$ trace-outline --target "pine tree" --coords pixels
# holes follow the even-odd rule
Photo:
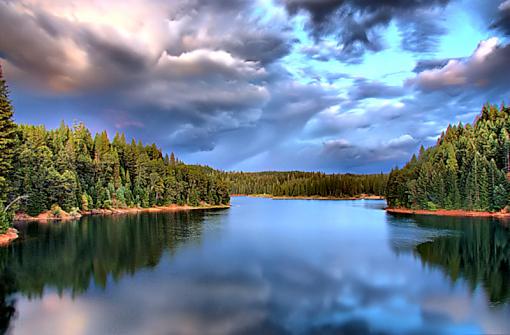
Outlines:
[[[481,169],[479,181],[480,180],[479,184],[480,190],[480,202],[479,207],[478,209],[482,211],[487,211],[490,209],[490,205],[489,200],[490,200],[488,176],[487,170],[485,166]]]
[[[4,202],[6,200],[9,189],[9,177],[12,171],[13,165],[13,159],[15,147],[16,126],[13,120],[13,108],[9,99],[9,94],[7,84],[3,77],[2,67],[0,63],[0,202]]]
[[[411,207],[417,204],[419,208],[428,208],[430,203],[448,209],[456,209],[461,208],[480,211],[498,211],[507,206],[509,200],[507,196],[510,189],[510,184],[506,176],[509,171],[510,143],[508,132],[510,128],[510,108],[503,106],[498,110],[497,106],[486,105],[472,127],[470,124],[465,125],[451,126],[443,133],[435,146],[428,149],[420,148],[420,154],[417,160],[413,157],[402,169],[392,171],[389,176],[387,197],[389,206],[403,206]],[[409,196],[415,201],[410,203]]]

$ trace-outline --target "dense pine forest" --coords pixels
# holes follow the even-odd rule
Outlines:
[[[105,132],[94,135],[81,123],[70,127],[63,123],[58,129],[48,130],[43,126],[16,125],[13,120],[13,109],[9,99],[7,86],[0,73],[0,231],[6,231],[13,215],[4,210],[6,204],[19,196],[25,196],[25,201],[17,203],[16,209],[32,215],[51,210],[57,213],[62,209],[69,212],[128,207],[149,207],[157,205],[178,204],[198,205],[204,202],[211,205],[226,204],[230,201],[227,184],[222,180],[222,175],[211,168],[203,166],[187,165],[175,158],[173,154],[164,156],[155,144],[145,145],[134,140],[127,142],[124,134],[116,134],[112,141]]]
[[[384,195],[387,181],[387,175],[381,174],[365,175],[343,174],[328,174],[312,172],[304,172],[293,171],[289,172],[264,172],[246,173],[242,172],[228,173],[225,178],[231,185],[231,193],[236,194],[266,194],[274,196],[280,196],[333,197],[337,198],[358,196],[362,194],[377,195]]]
[[[95,208],[149,207],[157,205],[176,204],[198,205],[202,202],[215,205],[229,203],[228,186],[222,181],[220,173],[208,167],[186,165],[179,161],[172,155],[164,155],[155,145],[144,145],[133,140],[128,144],[123,134],[118,134],[110,141],[105,131],[93,137],[83,124],[77,124],[71,128],[63,123],[57,130],[47,130],[42,126],[18,126],[16,141],[16,155],[13,161],[13,171],[10,179],[13,195],[28,195],[28,201],[20,208],[32,216],[49,209],[56,203],[67,211],[74,209],[89,210]]]
[[[510,137],[510,108],[505,106],[499,107],[487,104],[473,124],[449,126],[445,132],[440,136],[436,145],[426,150],[421,149],[418,157],[414,156],[402,169],[395,169],[390,173],[387,191],[387,199],[389,207],[398,207],[433,210],[438,209],[460,209],[478,211],[499,211],[508,205],[510,186],[507,176],[509,169]]]

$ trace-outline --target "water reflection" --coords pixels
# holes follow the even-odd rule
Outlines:
[[[64,291],[74,297],[87,291],[91,286],[106,289],[109,281],[117,282],[122,277],[135,274],[139,269],[156,267],[165,251],[171,254],[183,243],[200,243],[205,215],[215,215],[214,211],[208,213],[197,211],[192,212],[158,213],[101,217],[86,217],[79,221],[71,222],[39,224],[35,223],[21,224],[17,226],[21,233],[22,239],[8,247],[0,248],[0,333],[7,329],[11,319],[15,314],[15,302],[12,293],[19,293],[28,298],[43,297],[46,287],[54,290],[61,296]]]
[[[0,333],[4,333],[8,329],[11,319],[15,314],[15,299],[11,296],[16,290],[15,285],[15,281],[13,277],[11,272],[7,271],[2,271],[0,274]],[[3,258],[0,258],[0,262],[4,260]]]
[[[481,260],[477,267],[498,267],[494,257],[505,252],[493,246],[500,240],[494,237],[483,237],[505,233],[496,225],[490,227],[495,231],[479,232],[483,224],[462,220],[454,224],[433,218],[393,217],[380,210],[385,202],[292,201],[244,198],[235,198],[232,209],[219,212],[156,214],[119,218],[88,218],[79,222],[53,225],[30,225],[22,227],[27,239],[5,250],[2,275],[11,278],[12,285],[5,285],[4,298],[16,298],[17,315],[12,318],[12,300],[3,299],[6,318],[11,320],[9,330],[16,334],[231,334],[441,334],[508,333],[510,325],[508,305],[498,308],[488,306],[489,299],[482,290],[470,288],[466,268]],[[467,258],[458,262],[457,280],[451,282],[443,273],[455,257]],[[510,283],[503,272],[500,288],[496,285],[490,290],[505,291]],[[479,245],[487,243],[490,250],[485,259]],[[472,229],[474,233],[466,234],[464,229]],[[508,265],[499,261],[500,268]]]
[[[497,220],[481,218],[468,218],[392,215],[390,222],[393,249],[397,252],[410,251],[417,255],[425,264],[442,269],[453,284],[462,279],[467,281],[472,291],[481,286],[485,291],[492,306],[510,302],[510,231],[505,223]]]

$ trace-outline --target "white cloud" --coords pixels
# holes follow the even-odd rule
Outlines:
[[[502,46],[498,38],[494,37],[481,42],[471,56],[464,59],[453,59],[448,61],[446,65],[440,68],[430,69],[425,70],[419,73],[415,77],[408,80],[407,84],[418,88],[424,91],[440,90],[446,88],[478,88],[491,89],[495,87],[500,88],[501,80],[505,80],[510,72],[510,67],[507,65],[510,60],[510,45]]]
[[[155,70],[158,75],[185,79],[189,77],[193,78],[198,77],[221,75],[235,79],[239,78],[254,79],[266,74],[265,68],[259,66],[258,62],[244,60],[236,58],[226,51],[220,50],[197,49],[192,51],[184,53],[178,56],[169,55],[166,51],[162,54],[157,63]]]
[[[404,145],[414,144],[416,141],[412,136],[408,134],[404,134],[396,138],[394,138],[388,141],[387,144],[388,146],[393,147],[406,146]]]
[[[502,11],[510,10],[510,0],[505,0],[507,1],[502,2],[498,7],[499,10]]]

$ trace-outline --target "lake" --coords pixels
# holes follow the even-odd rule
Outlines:
[[[0,331],[16,334],[348,334],[448,334],[510,333],[510,231],[499,222],[489,219],[389,215],[384,210],[384,201],[365,200],[351,201],[275,200],[240,197],[233,198],[231,209],[167,213],[153,213],[100,217],[84,217],[80,221],[42,224],[32,223],[20,225],[21,240],[0,250]]]

